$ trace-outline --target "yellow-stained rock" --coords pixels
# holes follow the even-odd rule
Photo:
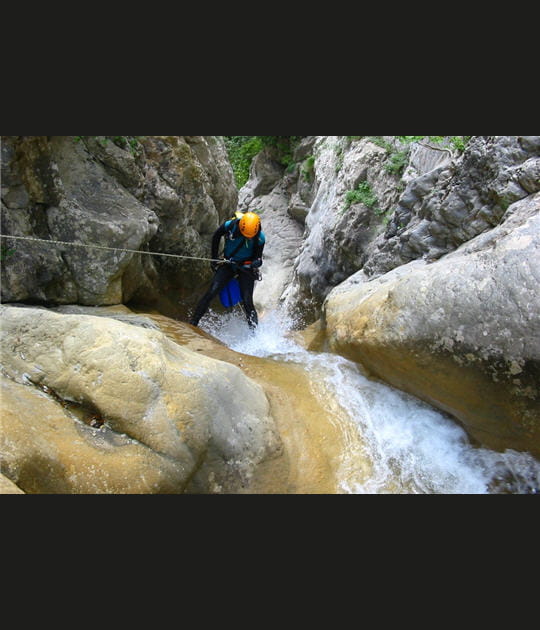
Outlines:
[[[187,493],[331,494],[343,492],[341,484],[348,476],[369,475],[370,463],[359,455],[363,450],[357,430],[343,411],[334,392],[321,387],[322,375],[296,364],[245,355],[234,351],[200,329],[153,312],[136,313],[123,306],[113,307],[59,307],[60,314],[43,309],[3,307],[3,391],[3,469],[27,493]],[[308,333],[306,343],[314,338]]]
[[[194,352],[171,341],[161,332],[127,324],[103,317],[57,314],[46,310],[3,306],[2,311],[2,368],[4,375],[35,395],[48,396],[47,402],[57,408],[59,399],[75,417],[88,419],[98,417],[108,431],[117,436],[125,436],[156,457],[169,462],[174,472],[165,484],[142,482],[143,491],[233,492],[248,486],[258,464],[280,454],[281,444],[264,390],[235,366]],[[39,431],[39,414],[21,427],[18,423],[19,414],[3,401],[7,411],[2,426],[4,444],[3,457],[11,460],[10,469],[15,472],[19,455],[26,463],[24,427],[33,433],[32,445],[37,439],[46,455],[39,457],[37,447],[31,460],[36,472],[31,491],[88,492],[94,481],[77,482],[72,473],[63,474],[65,453],[57,457],[49,454],[58,450]],[[78,459],[78,468],[99,473],[99,458]],[[62,411],[62,423],[75,424],[80,431],[81,426]],[[67,452],[74,441],[67,437],[61,441]],[[132,478],[123,491],[134,492]],[[54,425],[59,424],[51,410],[48,416]],[[37,474],[40,461],[45,468],[43,475]],[[115,483],[114,492],[121,492],[121,483]],[[54,485],[46,473],[53,469]],[[18,483],[18,473],[8,477]],[[111,443],[113,452],[116,448],[114,439]]]
[[[514,449],[540,456],[540,384],[538,380],[540,357],[538,271],[540,260],[540,193],[514,205],[507,221],[488,234],[474,239],[453,253],[432,264],[416,260],[370,281],[361,272],[333,290],[328,296],[325,305],[326,333],[330,350],[361,364],[375,377],[415,396],[448,413],[461,422],[471,437],[483,445],[496,450]]]
[[[149,317],[174,341],[193,351],[236,365],[263,388],[270,403],[272,416],[276,423],[283,446],[281,457],[262,463],[257,469],[257,480],[253,481],[249,491],[264,494],[280,493],[289,494],[333,494],[341,492],[339,481],[346,475],[347,459],[344,453],[355,453],[354,469],[357,476],[362,471],[369,475],[369,463],[358,454],[362,452],[359,433],[342,414],[332,392],[321,393],[320,383],[313,381],[302,366],[236,353],[204,331],[156,313],[149,313]]]
[[[20,488],[4,475],[0,473],[0,494],[25,494]]]

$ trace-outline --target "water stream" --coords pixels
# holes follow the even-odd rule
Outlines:
[[[510,450],[501,453],[472,445],[463,429],[454,421],[439,411],[411,396],[365,376],[360,366],[335,354],[307,351],[294,340],[291,322],[277,310],[264,314],[255,333],[249,333],[242,311],[237,306],[231,313],[216,315],[211,310],[201,323],[202,328],[237,352],[281,362],[291,362],[301,365],[310,378],[312,392],[327,410],[329,422],[340,424],[345,443],[338,473],[340,492],[354,494],[528,494],[540,492],[540,462],[528,454]]]

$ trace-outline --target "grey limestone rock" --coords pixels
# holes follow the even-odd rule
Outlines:
[[[210,276],[209,265],[194,258],[210,257],[210,235],[236,206],[237,194],[232,171],[222,139],[211,136],[154,136],[134,138],[129,145],[104,136],[73,137],[69,136],[3,136],[2,141],[2,234],[99,246],[110,249],[86,248],[29,241],[2,240],[2,300],[52,304],[108,305],[127,303],[132,300],[150,303],[171,297],[174,302],[188,295]],[[176,254],[187,258],[175,258],[133,253],[122,250]]]

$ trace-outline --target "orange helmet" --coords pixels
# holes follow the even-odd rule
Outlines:
[[[248,238],[252,238],[256,236],[260,231],[261,225],[260,217],[256,214],[252,212],[248,212],[242,216],[239,223],[239,227],[240,231],[244,237]]]

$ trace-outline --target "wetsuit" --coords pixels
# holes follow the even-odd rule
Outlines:
[[[257,275],[256,269],[262,265],[262,256],[266,240],[263,232],[259,231],[258,235],[250,239],[245,237],[241,234],[238,226],[239,220],[235,219],[223,223],[215,232],[212,239],[212,259],[217,259],[221,238],[225,238],[224,258],[238,264],[218,263],[212,263],[212,269],[216,271],[209,289],[199,302],[189,323],[196,326],[208,309],[212,301],[234,276],[237,276],[240,288],[243,308],[250,328],[254,329],[258,324],[258,317],[253,302],[253,295],[254,285]],[[252,263],[248,265],[244,265],[248,261]]]

